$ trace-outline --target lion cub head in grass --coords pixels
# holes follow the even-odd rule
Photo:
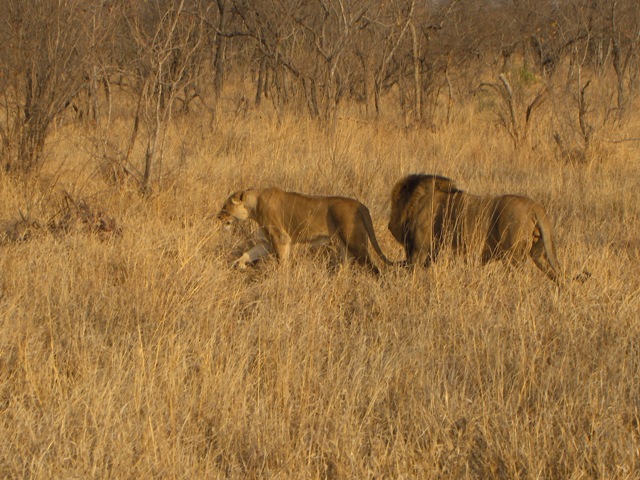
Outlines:
[[[369,240],[377,254],[384,263],[391,264],[382,251],[375,236],[371,218],[368,208],[360,202],[352,198],[336,197],[312,196],[271,187],[263,189],[251,189],[239,191],[228,197],[218,215],[218,219],[228,228],[234,220],[254,220],[259,226],[257,244],[234,262],[235,266],[242,268],[273,252],[280,262],[286,262],[289,256],[290,246],[296,243],[309,243],[317,245],[336,238],[343,262],[352,259],[378,275],[379,271],[371,259],[368,250]]]
[[[411,174],[399,180],[393,188],[391,195],[391,213],[388,227],[396,240],[404,246],[407,264],[427,266],[436,259],[443,246],[448,245],[455,252],[467,255],[479,255],[483,263],[499,258],[504,259],[515,265],[521,265],[529,256],[541,271],[554,282],[559,283],[561,274],[554,246],[552,224],[542,206],[527,197],[515,195],[483,196],[473,195],[458,189],[454,181],[445,177],[422,174]]]
[[[246,190],[233,193],[225,202],[222,208],[216,217],[223,225],[224,229],[230,229],[231,225],[237,220],[243,221],[252,218],[252,212],[255,212],[256,202],[256,198],[253,194],[256,190]]]

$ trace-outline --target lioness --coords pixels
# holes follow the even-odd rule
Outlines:
[[[384,255],[376,239],[368,207],[352,198],[312,196],[286,191],[273,187],[260,190],[252,189],[235,192],[227,199],[217,217],[228,227],[234,219],[244,220],[253,219],[260,227],[258,233],[259,239],[258,244],[246,252],[233,263],[242,268],[264,256],[274,252],[280,262],[286,262],[292,243],[311,243],[318,245],[336,237],[344,253],[344,260],[352,258],[378,275],[380,271],[372,262],[368,252],[368,238],[379,257],[387,264],[391,263]]]
[[[480,254],[483,264],[495,258],[506,258],[514,264],[522,264],[529,255],[540,270],[555,282],[559,283],[560,269],[554,247],[552,225],[542,206],[527,197],[514,195],[480,196],[469,194],[459,190],[451,179],[434,175],[412,174],[398,181],[391,192],[391,213],[388,227],[395,239],[404,246],[407,262],[412,265],[428,265],[436,259],[439,250],[446,241],[457,252],[469,254]]]

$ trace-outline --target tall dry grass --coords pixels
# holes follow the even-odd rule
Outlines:
[[[46,168],[36,182],[0,177],[0,214],[8,219],[25,209],[43,225],[56,214],[56,196],[62,188],[110,213],[122,228],[122,236],[104,239],[81,230],[55,234],[37,228],[28,242],[8,242],[0,248],[0,477],[15,478],[637,478],[640,470],[640,239],[640,166],[636,142],[604,143],[589,163],[567,163],[557,156],[543,126],[536,146],[514,154],[508,137],[474,105],[466,105],[439,130],[399,129],[393,123],[359,121],[356,112],[345,112],[333,135],[299,117],[252,112],[212,124],[196,116],[178,119],[167,144],[165,176],[150,199],[141,198],[132,185],[116,189],[100,174],[88,127],[60,126],[49,142]],[[425,272],[388,268],[379,281],[357,267],[332,270],[326,255],[298,247],[287,268],[269,260],[245,272],[231,270],[228,262],[246,243],[246,226],[232,234],[220,231],[207,216],[216,211],[230,191],[249,186],[275,185],[303,192],[355,196],[370,207],[380,244],[391,259],[403,254],[386,230],[389,188],[404,174],[415,171],[447,174],[472,193],[524,193],[542,202],[555,222],[559,258],[568,276],[588,268],[593,277],[559,292],[532,264],[518,271],[497,262],[484,267],[447,255]],[[111,138],[126,142],[128,125],[123,118],[112,125]],[[632,137],[640,123],[637,117],[615,135]]]

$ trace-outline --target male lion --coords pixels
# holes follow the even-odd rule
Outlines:
[[[404,246],[407,262],[411,265],[428,265],[435,260],[442,245],[446,243],[455,251],[469,255],[481,255],[483,264],[495,258],[504,258],[515,264],[523,264],[528,254],[540,270],[555,282],[559,283],[560,269],[553,242],[553,227],[542,206],[527,197],[514,195],[480,196],[469,194],[458,189],[452,180],[437,175],[412,174],[398,181],[391,193],[391,215],[388,227],[395,239]]]
[[[260,190],[250,189],[233,193],[225,202],[217,217],[228,227],[235,219],[244,220],[253,219],[259,226],[257,245],[246,252],[233,263],[241,268],[274,251],[280,262],[287,262],[291,243],[311,243],[318,245],[336,237],[339,241],[345,260],[352,258],[378,275],[380,271],[372,262],[368,252],[368,238],[379,257],[387,264],[392,264],[384,255],[376,239],[368,207],[352,198],[312,196],[286,191],[273,187]]]

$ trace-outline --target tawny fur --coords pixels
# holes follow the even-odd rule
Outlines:
[[[336,238],[343,251],[344,260],[352,258],[375,273],[380,273],[368,254],[368,240],[384,263],[390,264],[377,242],[368,208],[360,202],[352,198],[313,196],[286,191],[273,187],[259,190],[251,189],[235,192],[227,199],[217,218],[228,224],[234,219],[255,221],[260,227],[258,233],[259,240],[257,245],[246,252],[234,262],[238,267],[242,267],[274,252],[281,263],[288,259],[291,243],[312,243],[316,245]]]
[[[444,245],[450,245],[454,252],[466,255],[479,255],[484,263],[497,258],[503,258],[518,266],[531,257],[538,268],[557,284],[560,279],[560,268],[555,251],[552,225],[542,206],[527,197],[515,195],[481,196],[469,194],[457,188],[455,182],[445,177],[422,174],[412,174],[398,181],[392,190],[389,228],[395,239],[404,246],[407,264],[427,266],[437,258],[438,253]]]

